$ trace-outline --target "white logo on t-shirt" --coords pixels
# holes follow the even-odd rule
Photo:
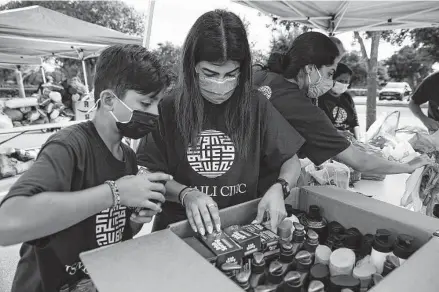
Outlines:
[[[272,91],[270,87],[268,86],[263,86],[258,89],[258,91],[259,91],[268,99],[270,99],[272,95]]]
[[[335,123],[339,124],[344,123],[347,119],[347,113],[345,109],[341,107],[336,106],[333,110],[333,116],[335,120]]]
[[[196,148],[188,147],[187,156],[188,162],[194,171],[208,178],[216,178],[226,173],[233,165],[235,157],[235,147],[233,141],[225,134],[219,131],[213,130],[205,130],[198,135]]]
[[[126,212],[127,208],[124,206],[119,206],[115,208],[110,208],[103,211],[100,214],[96,215],[96,237],[97,243],[99,247],[120,242],[122,238],[126,221]]]

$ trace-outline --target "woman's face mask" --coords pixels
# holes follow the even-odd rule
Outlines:
[[[218,76],[208,76],[203,72],[201,70],[197,70],[198,76],[198,80],[201,93],[205,99],[214,104],[219,104],[223,103],[229,99],[233,94],[238,84],[239,73],[235,72],[237,71],[235,65],[229,61],[224,65],[225,68],[230,67],[232,70],[234,76],[227,76],[227,73],[224,77]],[[218,66],[219,68],[224,66]]]
[[[319,78],[316,82],[312,83],[310,75],[308,72],[308,79],[309,83],[308,92],[308,97],[313,98],[315,99],[329,91],[334,85],[334,81],[331,79],[323,77],[320,72],[317,68],[318,67],[314,66],[319,76]]]
[[[334,94],[338,96],[346,92],[349,86],[349,84],[347,84],[336,81],[334,84],[333,88],[331,90]]]

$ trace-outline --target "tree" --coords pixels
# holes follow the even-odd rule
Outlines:
[[[417,49],[411,46],[405,46],[385,61],[386,66],[388,66],[389,74],[392,79],[396,81],[406,81],[410,84],[412,88],[416,88],[417,84],[423,79],[429,75],[432,71],[432,66],[435,62],[428,49],[423,47]]]
[[[352,87],[365,87],[367,84],[367,68],[365,63],[361,56],[360,52],[353,51],[348,53],[342,58],[341,62],[345,64],[351,68],[353,72],[351,83]]]
[[[157,48],[153,52],[157,57],[160,61],[162,65],[164,70],[168,75],[172,83],[176,81],[179,74],[178,70],[179,70],[180,61],[181,57],[181,47],[176,46],[169,42],[163,43],[159,43]]]
[[[430,54],[433,59],[439,60],[439,28],[426,28],[416,29],[408,31],[406,30],[401,32],[400,34],[402,38],[409,36],[413,42],[415,48],[423,48],[426,52]]]

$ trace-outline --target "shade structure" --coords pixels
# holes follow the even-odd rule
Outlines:
[[[0,65],[3,64],[3,65],[7,64],[16,65],[41,65],[41,61],[40,57],[32,56],[25,56],[13,54],[8,54],[0,53]]]
[[[235,0],[233,1],[256,9],[266,14],[271,14],[276,16],[283,20],[290,20],[311,26],[328,32],[334,34],[352,31],[378,31],[383,30],[406,29],[439,26],[439,2],[435,1],[263,1]]]
[[[0,12],[0,53],[12,55],[27,56],[46,56],[53,55],[63,57],[79,58],[78,52],[82,53],[81,57],[85,58],[95,56],[102,50],[109,45],[122,44],[141,44],[141,38],[129,35],[97,25],[80,20],[46,8],[38,6],[32,6],[30,7],[7,10]]]

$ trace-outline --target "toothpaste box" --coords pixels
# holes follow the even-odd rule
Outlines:
[[[244,256],[248,256],[261,249],[261,239],[259,235],[252,232],[244,229],[237,225],[232,225],[232,226],[225,228],[224,231],[227,235],[242,247],[244,254]]]
[[[226,233],[222,232],[213,232],[215,233],[204,235],[206,236],[200,236],[200,240],[217,256],[217,265],[219,266],[226,262],[230,263],[234,262],[236,263],[240,263],[244,255],[242,247],[232,240]]]
[[[279,240],[279,236],[273,232],[262,225],[257,223],[253,224],[251,224],[243,226],[242,225],[242,229],[253,233],[258,235],[260,237],[261,243],[261,250],[267,258],[278,253],[280,250]]]
[[[183,240],[196,251],[207,260],[211,263],[215,265],[216,264],[217,256],[209,249],[195,237],[184,238]]]

